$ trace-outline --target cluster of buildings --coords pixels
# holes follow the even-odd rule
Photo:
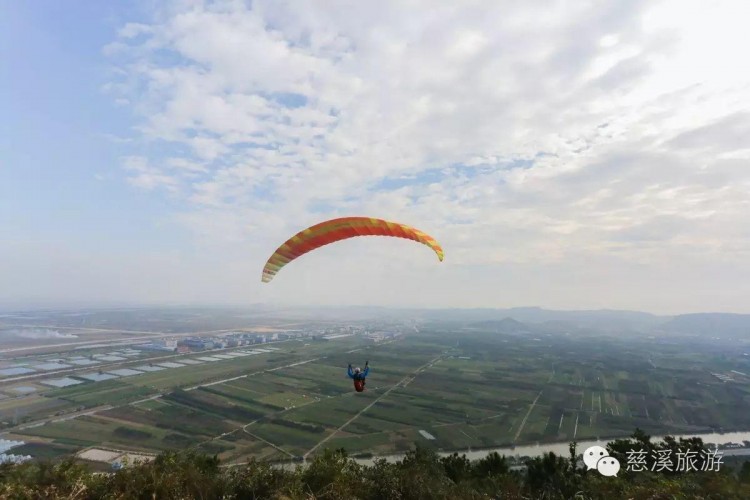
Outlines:
[[[222,341],[227,344],[226,347],[233,347],[263,343],[274,341],[282,341],[304,336],[304,333],[300,331],[288,331],[284,332],[262,333],[252,333],[238,332],[226,334],[221,337]]]
[[[133,349],[145,351],[156,351],[175,352],[177,349],[177,341],[172,339],[160,339],[149,343],[136,345],[132,346]]]
[[[313,335],[313,339],[320,340],[333,340],[358,335],[363,339],[368,342],[376,343],[401,337],[404,333],[398,332],[374,331],[372,332],[368,330],[349,327],[346,328],[332,329],[316,332],[316,335]]]
[[[403,333],[397,332],[373,332],[371,333],[367,333],[362,336],[366,341],[376,343],[395,339],[403,336]]]
[[[150,351],[159,351],[185,353],[237,347],[291,339],[307,335],[301,331],[289,331],[285,332],[259,333],[234,332],[217,336],[200,336],[175,339],[160,339],[132,347],[136,349]]]
[[[133,346],[134,349],[150,351],[159,351],[183,353],[206,351],[216,349],[231,348],[270,342],[310,337],[314,340],[329,340],[358,335],[370,342],[381,342],[399,337],[404,334],[398,332],[372,331],[368,329],[352,326],[308,330],[287,330],[283,332],[269,332],[265,333],[245,332],[232,332],[223,334],[219,336],[199,336],[184,338],[160,339],[147,343]]]

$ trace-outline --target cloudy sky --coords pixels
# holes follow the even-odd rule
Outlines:
[[[275,303],[482,307],[619,308],[657,312],[728,311],[750,313],[750,65],[746,64],[750,7],[743,1],[474,1],[284,2],[280,1],[48,2],[0,2],[0,56],[10,63],[0,77],[0,305],[49,304]],[[266,258],[291,234],[323,219],[348,215],[366,215],[401,221],[431,233],[446,250],[443,264],[424,246],[397,239],[361,238],[326,247],[289,265],[268,285],[259,281]]]

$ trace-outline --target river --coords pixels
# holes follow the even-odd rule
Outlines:
[[[547,452],[553,452],[559,455],[568,456],[570,441],[553,443],[540,443],[533,445],[516,446],[515,448],[501,448],[455,451],[460,454],[465,454],[468,459],[475,460],[483,458],[493,451],[501,455],[512,456],[539,456]],[[737,443],[741,444],[745,441],[750,441],[750,432],[728,432],[724,433],[673,435],[676,439],[683,438],[700,437],[705,444],[724,445],[731,443]],[[587,440],[577,442],[577,453],[581,453],[590,446],[598,445],[603,446],[607,443],[619,438],[610,438],[597,440]],[[393,454],[364,459],[354,459],[362,465],[373,465],[375,459],[383,458],[390,462],[394,462],[403,458],[405,454]],[[732,449],[722,450],[725,455],[750,455],[750,449],[746,448]],[[652,441],[660,441],[665,436],[652,436]],[[439,456],[446,456],[455,452],[439,452]]]

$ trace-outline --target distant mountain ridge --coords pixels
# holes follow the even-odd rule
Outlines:
[[[240,306],[144,306],[88,308],[81,308],[80,311],[115,311],[119,313],[145,311],[175,312],[181,314],[191,312],[209,316],[227,311],[240,316],[257,320],[268,319],[318,319],[326,321],[396,319],[419,319],[425,321],[440,321],[460,323],[499,322],[496,326],[505,330],[552,331],[583,329],[607,332],[630,332],[702,335],[737,335],[750,338],[750,314],[726,313],[693,313],[674,315],[659,315],[638,311],[603,309],[597,310],[554,310],[537,307],[491,308],[400,308],[381,306],[302,306],[257,303]],[[16,309],[0,315],[0,320],[10,320],[15,316],[26,312],[36,314],[53,313],[54,309],[42,310]]]
[[[633,331],[645,333],[653,333],[662,332],[705,335],[711,334],[738,335],[750,337],[750,314],[724,313],[693,313],[674,315],[659,315],[637,311],[604,309],[598,310],[554,310],[537,307],[521,307],[500,309],[486,308],[465,309],[461,308],[446,309],[402,308],[355,306],[348,310],[365,315],[374,314],[379,316],[386,315],[394,317],[418,317],[424,320],[479,323],[484,322],[496,322],[498,328],[520,331],[524,328],[535,331],[542,327],[546,329],[554,326],[556,329],[568,327],[576,328],[599,329],[603,331]]]
[[[520,307],[505,309],[464,309],[424,310],[420,311],[420,316],[428,320],[467,321],[473,322],[486,321],[498,321],[508,318],[529,325],[557,324],[561,327],[578,327],[598,329],[608,331],[649,331],[671,319],[669,316],[658,316],[653,314],[634,311],[602,310],[561,311],[544,309],[537,307]]]
[[[496,323],[500,331],[504,330],[508,333],[512,330],[521,331],[525,326],[527,330],[552,329],[557,330],[570,327],[601,329],[603,331],[637,331],[645,333],[668,333],[707,336],[725,336],[750,338],[750,314],[722,313],[694,313],[671,316],[659,316],[641,312],[604,310],[598,311],[554,311],[537,308],[522,308],[518,310],[498,310],[494,313],[505,318],[498,320],[481,320],[476,324],[485,323]]]
[[[695,313],[675,316],[660,327],[665,331],[679,333],[684,333],[702,335],[714,334],[733,335],[745,335],[750,337],[750,314],[714,313]]]

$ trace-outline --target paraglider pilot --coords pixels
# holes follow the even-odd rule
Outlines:
[[[348,376],[354,380],[354,387],[357,392],[361,392],[364,391],[366,377],[369,371],[369,361],[366,360],[364,372],[358,367],[353,369],[351,364],[349,364],[348,369]]]

